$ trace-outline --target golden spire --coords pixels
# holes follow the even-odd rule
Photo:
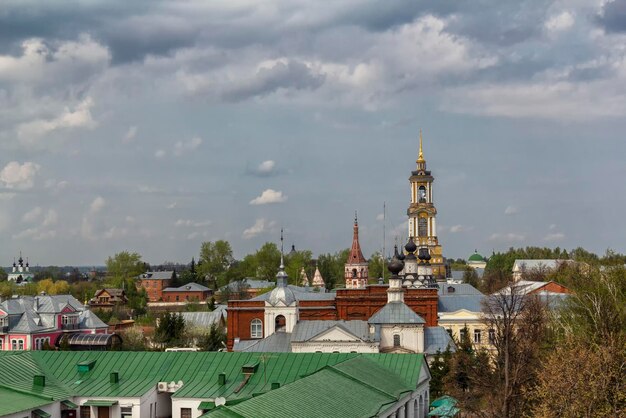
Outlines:
[[[422,131],[420,128],[420,136],[419,149],[419,153],[418,158],[416,162],[417,163],[425,162],[424,156],[423,156],[422,137]]]

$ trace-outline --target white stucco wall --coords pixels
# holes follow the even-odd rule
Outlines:
[[[394,342],[393,335],[400,334],[400,344],[402,348],[408,349],[417,353],[422,353],[424,349],[424,340],[423,325],[385,325],[381,327],[381,337],[380,348],[382,350],[394,347]]]

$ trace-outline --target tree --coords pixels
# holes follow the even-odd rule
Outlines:
[[[383,278],[383,280],[386,276],[385,270],[387,269],[383,267],[383,258],[380,252],[378,251],[372,254],[369,260],[368,265],[369,276],[374,279]]]
[[[300,273],[303,267],[310,277],[313,273],[310,270],[312,255],[311,251],[307,250],[301,250],[291,254],[287,255],[285,258],[285,270],[287,273],[292,284],[299,286],[301,285],[300,280]]]
[[[182,315],[166,312],[160,319],[155,331],[155,341],[156,341],[168,347],[180,345],[184,344],[185,326],[185,321]]]
[[[444,382],[450,371],[450,366],[452,355],[449,347],[447,347],[443,354],[438,350],[430,366],[431,377],[430,386],[431,398],[437,398],[441,396],[445,393],[444,388]]]
[[[533,390],[541,364],[540,357],[543,344],[547,335],[547,309],[538,295],[525,295],[520,286],[510,286],[510,292],[499,292],[486,297],[483,302],[484,323],[493,336],[494,358],[492,371],[477,376],[480,386],[484,389],[485,407],[491,410],[493,416],[520,417],[530,408],[531,399],[524,395]]]
[[[267,242],[255,253],[254,257],[256,261],[256,277],[263,280],[273,281],[274,280],[280,264],[280,257],[281,255],[279,250],[275,243]]]
[[[463,277],[463,282],[464,282],[478,289],[480,286],[479,278],[474,268],[467,266],[466,266],[464,270]]]
[[[223,328],[218,325],[217,323],[213,323],[209,328],[209,332],[200,337],[197,346],[203,351],[217,351],[225,347],[226,338],[226,334]]]
[[[339,284],[343,286],[344,282],[344,268],[350,252],[350,249],[344,249],[332,254],[321,254],[318,258],[318,267],[325,281],[327,289],[333,289]]]
[[[145,272],[145,266],[141,259],[141,255],[135,252],[122,251],[122,252],[116,254],[112,257],[108,257],[106,261],[107,272],[109,277],[109,283],[114,287],[119,288],[124,287],[125,281],[128,279],[133,279]]]
[[[215,291],[223,284],[223,276],[233,262],[232,249],[228,241],[223,240],[219,240],[215,242],[202,242],[201,247],[199,261],[197,268],[199,277],[203,278],[213,285]]]
[[[5,281],[7,280],[8,276],[8,275],[4,268],[0,268],[0,282]]]
[[[146,351],[147,346],[145,337],[140,327],[132,327],[121,332],[120,336],[122,340],[122,351]]]

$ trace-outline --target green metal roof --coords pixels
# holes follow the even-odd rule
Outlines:
[[[82,404],[82,405],[87,406],[113,406],[119,403],[118,402],[117,400],[88,400],[88,401]]]
[[[10,386],[14,397],[16,392],[47,398],[33,406],[43,405],[54,400],[64,400],[73,396],[109,398],[137,397],[154,388],[158,382],[183,381],[183,386],[173,394],[172,398],[191,398],[212,401],[217,397],[224,397],[230,405],[270,391],[273,383],[280,383],[281,389],[302,378],[329,366],[342,365],[333,370],[335,374],[342,374],[344,378],[367,381],[374,380],[375,370],[395,373],[406,383],[415,384],[419,377],[423,357],[419,355],[396,354],[316,353],[240,353],[192,352],[85,352],[24,351],[26,352],[0,352],[0,387]],[[256,371],[239,391],[235,392],[244,380],[242,366],[258,364]],[[33,386],[33,375],[46,375],[46,383],[44,387]],[[95,361],[90,371],[78,372],[78,363]],[[372,370],[365,370],[351,361],[358,359],[373,364]],[[111,384],[110,375],[111,371],[119,371],[119,381]],[[392,395],[403,387],[387,387],[383,390]],[[223,372],[226,376],[226,383],[221,386],[218,381],[218,375]]]
[[[471,255],[468,259],[468,261],[485,261],[485,258],[481,255],[479,253],[475,252],[475,253]]]
[[[79,406],[69,400],[63,400],[62,402],[61,400],[61,404],[66,407],[71,409],[75,409]]]
[[[50,418],[51,416],[52,415],[40,409],[36,409],[32,411],[32,413],[33,415],[39,418]]]
[[[222,406],[203,415],[203,417],[212,418],[248,417],[253,418],[290,418],[296,416],[304,418],[313,417],[340,417],[344,418],[359,417],[374,417],[405,394],[415,389],[415,383],[410,384],[397,374],[365,357],[357,357],[335,365],[329,366],[309,376],[303,378],[291,384],[231,406]]]
[[[44,406],[52,403],[53,399],[46,399],[42,397],[18,392],[6,387],[0,387],[0,411],[0,416],[12,414],[28,409]]]

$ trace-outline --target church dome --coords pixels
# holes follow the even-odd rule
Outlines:
[[[468,261],[473,262],[484,262],[485,260],[486,259],[475,250],[475,253],[471,255],[468,259]]]
[[[286,306],[290,306],[296,299],[294,292],[290,288],[286,286],[280,286],[273,289],[270,294],[268,301],[272,306],[276,306],[281,300]]]

